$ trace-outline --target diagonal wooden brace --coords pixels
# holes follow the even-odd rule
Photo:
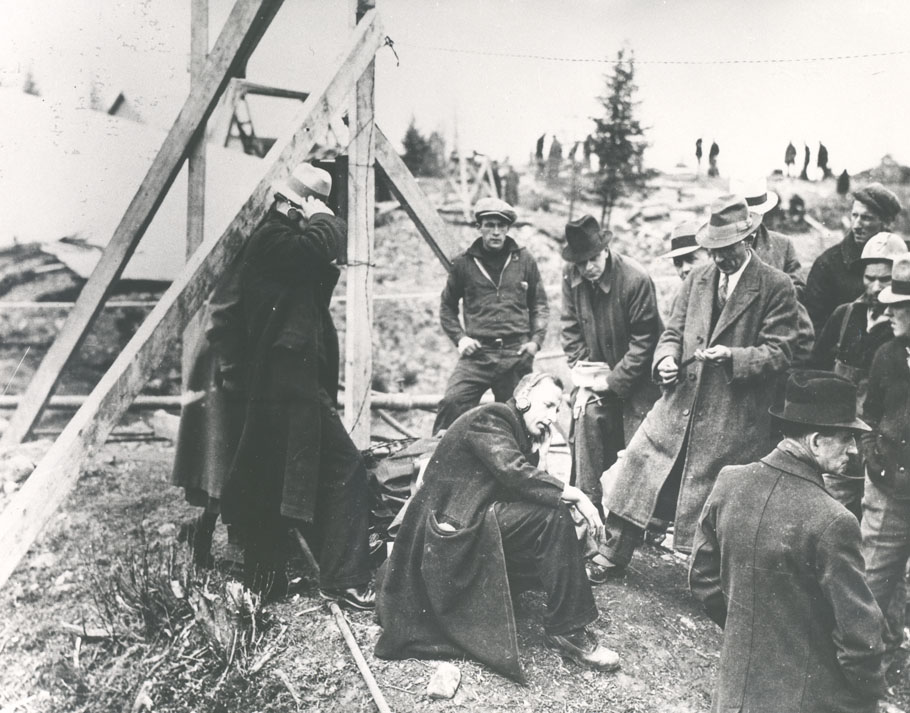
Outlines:
[[[4,584],[51,517],[77,483],[83,462],[108,436],[191,317],[200,307],[227,266],[240,251],[245,239],[262,219],[267,209],[271,183],[286,177],[290,170],[306,158],[313,145],[312,136],[322,133],[333,115],[344,110],[345,100],[381,45],[384,35],[378,16],[372,10],[358,25],[350,47],[337,73],[318,91],[313,92],[302,107],[296,131],[278,140],[264,160],[269,167],[257,187],[224,233],[203,243],[187,263],[182,273],[169,288],[24,484],[14,495],[0,516],[0,587]]]

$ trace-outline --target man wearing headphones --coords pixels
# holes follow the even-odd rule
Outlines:
[[[534,357],[545,339],[548,317],[548,304],[536,261],[507,234],[516,217],[513,207],[498,198],[486,197],[477,202],[474,213],[481,234],[468,249],[454,260],[440,302],[440,321],[446,334],[458,348],[460,358],[450,378],[433,427],[433,434],[450,426],[458,416],[478,404],[485,391],[491,388],[497,401],[507,401],[521,377],[531,371]],[[459,321],[459,302],[464,322]]]
[[[570,507],[575,506],[596,538],[602,536],[603,525],[594,505],[580,490],[546,473],[546,460],[551,430],[562,396],[562,383],[552,375],[534,372],[522,378],[509,402],[485,404],[459,417],[444,434],[426,470],[421,487],[411,499],[377,592],[377,614],[383,629],[375,655],[386,658],[435,658],[470,655],[501,673],[523,682],[524,674],[519,661],[512,597],[520,589],[544,589],[548,601],[544,625],[547,644],[580,664],[607,671],[619,668],[619,655],[600,645],[586,627],[598,617]]]

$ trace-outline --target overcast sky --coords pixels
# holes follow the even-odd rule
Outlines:
[[[547,0],[376,0],[386,31],[396,43],[400,66],[386,47],[377,60],[377,117],[389,137],[400,139],[412,114],[423,131],[442,130],[450,140],[456,123],[464,147],[524,162],[540,133],[555,133],[565,144],[588,133],[609,63],[620,47],[635,51],[641,113],[651,145],[645,160],[666,169],[681,161],[692,164],[695,138],[716,139],[721,148],[720,169],[726,175],[763,174],[782,165],[785,146],[791,139],[802,157],[803,141],[810,145],[813,166],[819,139],[828,146],[832,168],[854,172],[875,164],[887,152],[910,164],[907,127],[910,104],[910,2],[903,0],[575,0],[566,3]],[[175,118],[188,87],[189,1],[0,0],[0,84],[17,83],[30,68],[45,99],[67,105],[86,103],[91,82],[100,81],[107,90],[123,89],[149,122],[166,128]],[[335,69],[332,59],[345,48],[349,7],[346,1],[287,0],[250,64],[249,79],[307,90]],[[229,0],[210,0],[212,43],[231,6]],[[828,61],[761,62],[883,53],[892,55]],[[559,61],[505,55],[535,55],[585,61]]]

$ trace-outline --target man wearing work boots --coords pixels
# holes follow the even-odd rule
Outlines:
[[[483,198],[476,204],[474,213],[481,235],[466,251],[454,260],[440,302],[440,318],[443,329],[458,349],[460,358],[448,382],[433,428],[434,434],[449,427],[458,416],[478,404],[484,392],[491,388],[497,401],[507,401],[520,378],[532,370],[534,357],[545,339],[549,311],[546,296],[535,259],[508,235],[509,226],[517,219],[513,207],[498,198]],[[459,320],[459,301],[464,323]]]

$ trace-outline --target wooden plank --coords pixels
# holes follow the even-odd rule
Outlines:
[[[205,63],[202,80],[197,90],[190,93],[174,124],[92,273],[81,292],[75,308],[69,315],[60,333],[30,382],[23,403],[13,416],[0,441],[0,446],[16,444],[22,441],[37,420],[48,397],[53,391],[67,362],[83,341],[111,286],[119,277],[181,168],[193,137],[212,111],[220,93],[228,81],[231,68],[237,55],[250,51],[251,38],[257,31],[258,15],[280,5],[283,0],[237,0],[213,49]]]
[[[172,339],[199,308],[225,268],[239,252],[245,239],[261,220],[268,208],[272,182],[287,177],[291,167],[305,160],[314,143],[312,138],[327,126],[332,114],[336,112],[383,42],[384,34],[379,18],[373,12],[359,24],[349,51],[335,76],[311,96],[303,106],[297,122],[300,128],[278,140],[263,162],[268,167],[257,187],[223,234],[206,240],[199,248],[98,384],[21,488],[13,496],[0,517],[0,587],[5,583],[16,566],[56,510],[76,484],[84,461],[103,442],[172,345]]]
[[[191,142],[187,164],[187,226],[185,252],[187,260],[203,241],[205,216],[206,160],[206,130],[207,122],[203,122]],[[202,72],[209,47],[209,13],[208,0],[191,0],[191,27],[190,60],[191,93],[197,90],[203,78]],[[191,319],[183,333],[181,378],[184,390],[187,388],[195,350],[202,333],[201,312]]]
[[[447,270],[451,268],[451,260],[463,250],[448,230],[447,226],[427,198],[410,172],[380,128],[376,126],[375,145],[377,162],[387,179],[393,193],[415,224],[421,234]]]
[[[372,379],[373,268],[375,196],[374,139],[375,62],[372,62],[358,80],[348,117],[352,138],[348,148],[348,198],[347,295],[345,333],[345,368],[344,423],[355,445],[361,449],[369,448],[371,421],[370,394]],[[358,21],[362,15],[362,0],[358,0],[355,15]]]

